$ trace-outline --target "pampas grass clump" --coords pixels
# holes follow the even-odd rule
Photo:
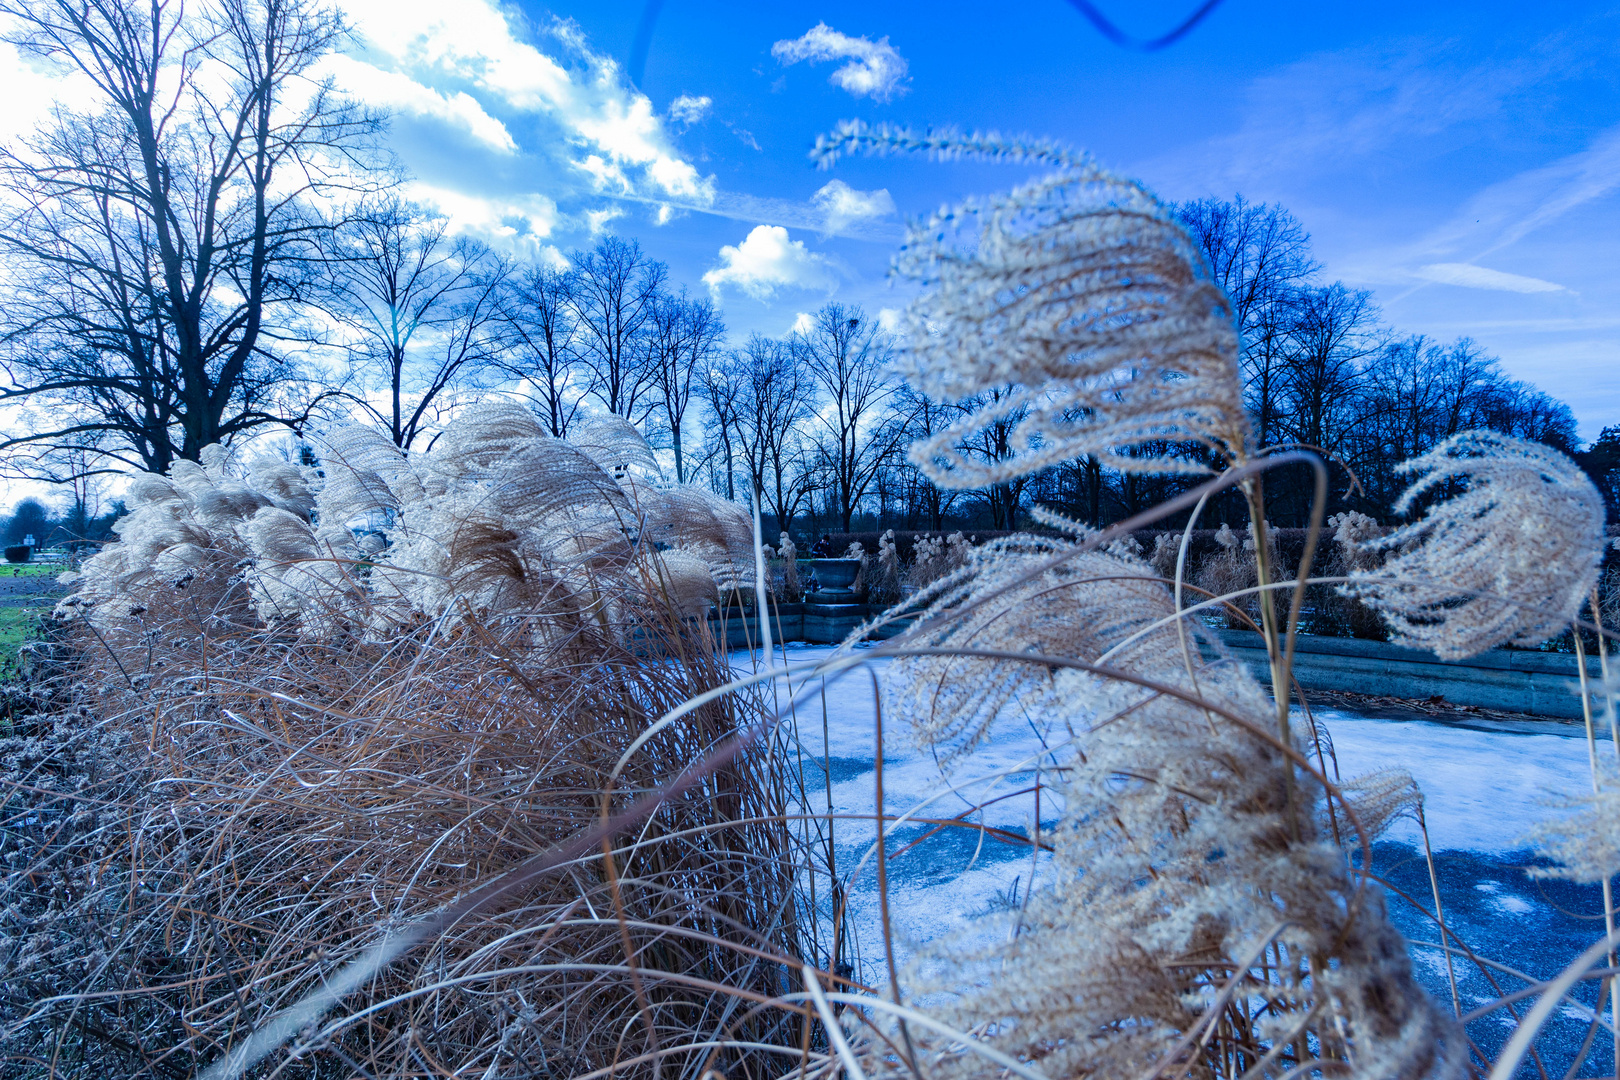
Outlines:
[[[5,819],[34,824],[6,838],[7,897],[0,951],[7,975],[0,1039],[12,1061],[72,1061],[77,1075],[193,1075],[221,1064],[363,964],[367,977],[264,1049],[274,1076],[579,1075],[603,1068],[634,1076],[695,1067],[718,1052],[691,1033],[730,1030],[720,1067],[735,1067],[765,1045],[797,1039],[796,1016],[741,1007],[779,992],[780,970],[817,953],[802,931],[794,867],[806,864],[785,818],[787,765],[780,740],[736,742],[765,716],[758,692],[738,691],[697,704],[734,675],[704,616],[719,593],[751,572],[753,539],[745,512],[701,491],[657,484],[652,455],[624,424],[588,429],[577,445],[545,437],[522,410],[498,405],[471,410],[427,452],[406,457],[366,428],[339,431],[327,442],[322,478],[279,464],[232,476],[220,452],[135,483],[118,542],[87,562],[68,601],[73,710],[36,721],[40,734],[0,741]],[[650,804],[634,828],[538,872],[524,869],[723,750],[695,791]],[[387,962],[419,928],[506,880],[513,882]]]

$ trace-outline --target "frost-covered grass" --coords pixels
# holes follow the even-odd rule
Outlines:
[[[41,560],[18,564],[0,561],[0,579],[9,578],[38,578],[54,581],[55,577],[69,568],[67,562],[58,560],[52,561]]]

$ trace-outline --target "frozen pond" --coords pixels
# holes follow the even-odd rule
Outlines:
[[[1470,730],[1432,722],[1388,720],[1317,709],[1335,747],[1340,774],[1346,778],[1394,765],[1408,769],[1421,785],[1446,913],[1454,931],[1478,955],[1540,977],[1553,975],[1603,933],[1599,889],[1530,879],[1525,870],[1536,861],[1522,839],[1531,826],[1559,812],[1547,806],[1548,796],[1589,790],[1588,751],[1578,727],[1550,724],[1546,735]],[[873,848],[875,807],[874,700],[873,676],[860,668],[820,692],[800,696],[795,719],[804,749],[804,797],[810,812],[826,813],[829,775],[838,877],[848,879],[848,934],[866,962],[857,975],[872,986],[885,984]],[[975,916],[1016,903],[1044,871],[1026,845],[1005,843],[978,829],[902,827],[890,836],[889,893],[897,956],[904,957],[916,944],[948,933],[973,934]],[[949,773],[949,785],[933,755],[918,750],[902,724],[885,718],[885,812],[947,820],[988,802],[970,821],[1025,836],[1036,825],[1036,799],[1028,790],[1045,747],[1032,725],[1003,721],[990,739]],[[1403,819],[1374,848],[1374,871],[1390,885],[1389,911],[1409,940],[1436,942],[1430,886],[1417,825]],[[1450,1006],[1444,962],[1437,951],[1414,946],[1412,953],[1420,978]],[[1473,965],[1458,965],[1464,1011],[1498,995]],[[1568,1006],[1549,1039],[1572,1050],[1585,1035],[1586,1021]],[[1504,1016],[1471,1025],[1470,1034],[1488,1052],[1503,1041],[1512,1021]],[[788,661],[816,661],[832,653],[828,646],[788,645]],[[1596,1055],[1582,1075],[1605,1074],[1607,1053]],[[1043,828],[1054,824],[1050,796],[1039,812]],[[1510,977],[1500,977],[1503,991],[1524,985]],[[1546,1067],[1567,1070],[1569,1059]]]

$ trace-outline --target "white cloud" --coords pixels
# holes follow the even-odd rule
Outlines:
[[[878,315],[879,326],[884,332],[894,335],[899,335],[902,331],[903,310],[885,307],[879,310]]]
[[[348,56],[334,55],[325,59],[324,72],[332,76],[339,88],[368,103],[417,116],[438,120],[455,129],[464,131],[474,140],[499,153],[510,154],[517,151],[517,144],[503,123],[488,114],[477,100],[463,90],[448,94],[432,89],[397,71],[386,71]]]
[[[448,228],[453,233],[469,233],[488,241],[538,240],[551,234],[559,218],[557,206],[552,200],[538,193],[508,196],[484,196],[420,182],[412,182],[406,187],[409,198],[436,208],[448,219]]]
[[[1494,270],[1465,263],[1436,263],[1421,267],[1416,271],[1417,275],[1427,281],[1469,288],[1520,293],[1540,293],[1564,291],[1564,286],[1541,279]]]
[[[722,264],[704,274],[703,282],[717,294],[726,286],[732,286],[757,299],[766,299],[782,288],[833,290],[837,284],[837,277],[825,257],[807,249],[802,241],[791,240],[785,227],[772,225],[761,225],[754,228],[739,246],[723,246],[719,253]]]
[[[824,232],[837,233],[854,223],[870,220],[879,220],[895,213],[895,203],[887,189],[865,192],[853,188],[842,180],[834,179],[817,191],[810,200],[824,215]]]
[[[102,99],[89,77],[76,69],[54,68],[22,53],[9,43],[0,42],[0,96],[7,104],[0,116],[0,138],[9,139],[30,134],[45,120],[55,105],[72,110],[86,110],[98,107]]]
[[[906,62],[885,36],[874,43],[866,37],[854,38],[832,29],[824,23],[819,23],[800,38],[777,41],[772,48],[772,55],[785,65],[806,61],[817,62],[849,58],[849,62],[833,72],[829,81],[857,97],[869,97],[886,102],[892,95],[906,91],[903,85],[908,69]]]
[[[612,221],[622,216],[624,212],[621,207],[614,206],[586,212],[590,233],[594,236],[604,232]]]
[[[707,96],[695,96],[682,94],[669,105],[668,114],[671,120],[688,126],[700,122],[708,113],[712,106],[712,99]]]
[[[450,91],[468,95],[490,121],[480,128],[487,139],[496,116],[548,119],[560,129],[561,138],[543,129],[524,152],[557,158],[584,172],[598,191],[674,197],[701,204],[713,198],[713,179],[704,177],[672,147],[663,123],[647,97],[629,85],[616,61],[591,50],[574,24],[559,21],[550,28],[550,37],[560,46],[549,53],[519,37],[504,11],[491,0],[473,0],[450,6],[431,0],[345,0],[344,7],[365,47],[364,54],[350,62],[417,83],[420,91],[389,82],[385,104],[398,104],[402,98],[425,105],[436,94],[471,120],[478,119]]]
[[[789,333],[806,334],[813,330],[816,324],[814,316],[807,312],[798,312],[789,329]]]

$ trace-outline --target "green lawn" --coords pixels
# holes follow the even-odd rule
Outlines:
[[[0,680],[15,677],[19,670],[18,649],[24,642],[37,635],[40,616],[48,609],[6,606],[0,608]]]
[[[54,580],[55,576],[65,571],[69,568],[65,562],[34,562],[19,564],[0,561],[0,578],[13,577],[40,577]]]

